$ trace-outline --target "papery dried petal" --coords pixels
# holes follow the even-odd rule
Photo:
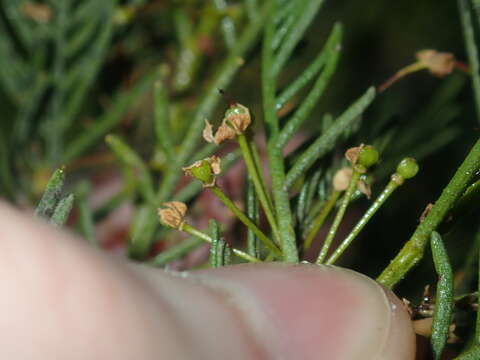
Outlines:
[[[224,123],[222,123],[222,124],[218,129],[215,135],[214,140],[215,143],[218,144],[222,143],[224,141],[234,139],[236,135],[236,133],[234,129]]]
[[[206,118],[205,121],[205,126],[202,133],[205,140],[210,143],[214,143],[215,141],[214,137],[213,132],[212,126]]]
[[[333,186],[336,191],[344,191],[348,188],[353,172],[354,171],[350,168],[346,167],[337,171],[333,179]]]
[[[369,199],[371,198],[371,188],[369,184],[362,180],[359,180],[357,184],[357,189],[362,193]]]

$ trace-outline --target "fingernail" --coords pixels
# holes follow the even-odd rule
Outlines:
[[[358,359],[379,360],[414,359],[414,336],[409,316],[398,299],[371,279],[356,272],[336,267],[307,264],[295,265],[269,264],[260,266],[242,265],[215,270],[192,273],[194,278],[212,288],[227,293],[231,304],[239,309],[257,342],[271,359]]]

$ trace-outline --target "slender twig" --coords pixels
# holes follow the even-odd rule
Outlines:
[[[238,207],[228,198],[218,186],[214,186],[209,188],[234,214],[241,222],[254,232],[257,237],[264,243],[264,245],[278,257],[282,258],[282,253],[272,240],[265,235]]]
[[[331,194],[320,212],[314,220],[310,230],[308,234],[305,239],[304,246],[304,250],[308,250],[316,236],[321,227],[333,208],[336,203],[338,198],[342,191],[333,190]]]
[[[354,169],[350,181],[349,186],[345,193],[339,208],[332,224],[330,228],[327,236],[316,261],[317,264],[322,264],[326,257],[329,249],[334,238],[338,228],[342,220],[351,198],[354,192],[357,188],[357,185],[361,175],[362,174]]]
[[[247,211],[247,215],[254,223],[258,224],[260,219],[259,214],[259,206],[256,192],[255,191],[253,182],[249,176],[247,182],[246,201]],[[260,257],[260,252],[259,241],[254,232],[248,227],[247,238],[247,250],[249,254],[258,258]]]
[[[237,138],[249,175],[251,178],[258,196],[260,202],[270,225],[275,238],[278,240],[279,239],[278,230],[276,222],[272,203],[268,194],[267,193],[265,183],[262,176],[261,171],[255,164],[254,156],[249,145],[245,135],[241,133]]]
[[[185,222],[180,230],[188,233],[200,239],[209,243],[213,242],[212,241],[211,237],[208,235],[190,225],[186,223]],[[240,250],[233,248],[232,247],[232,252],[239,257],[250,262],[261,262],[260,260]]]
[[[442,193],[421,224],[416,229],[414,233],[397,255],[384,270],[377,280],[383,285],[390,288],[394,287],[408,272],[413,267],[422,259],[425,248],[428,243],[431,232],[436,229],[461,196],[473,177],[480,167],[480,140],[478,140],[473,147],[449,183],[444,189]]]
[[[400,184],[392,179],[382,192],[377,198],[374,202],[364,214],[349,234],[335,250],[334,252],[327,261],[326,264],[330,265],[334,263],[343,253],[347,249],[351,243],[358,235],[373,216]]]

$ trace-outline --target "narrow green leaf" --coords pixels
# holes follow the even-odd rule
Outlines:
[[[156,228],[158,221],[156,217],[149,216],[153,210],[151,206],[147,204],[148,205],[142,205],[137,207],[129,232],[128,254],[131,259],[142,260],[147,256],[152,244],[151,240]]]
[[[255,21],[258,17],[259,16],[258,11],[258,0],[245,0],[245,4],[248,17],[249,17],[250,21]]]
[[[58,203],[50,219],[50,222],[58,226],[60,226],[64,225],[67,219],[73,206],[74,200],[74,196],[73,194],[69,194],[69,195],[61,199]]]
[[[78,209],[79,214],[78,219],[78,224],[79,230],[82,235],[90,244],[94,246],[98,246],[95,231],[95,227],[93,219],[93,215],[91,210],[88,204],[88,198],[90,191],[90,184],[87,182],[81,182],[75,189],[76,200],[76,204]]]
[[[57,203],[60,199],[62,189],[65,179],[65,173],[63,167],[55,171],[49,180],[47,184],[46,189],[38,205],[35,210],[35,215],[41,217],[48,218],[52,215]]]
[[[145,201],[154,207],[155,205],[155,194],[153,186],[153,181],[149,170],[146,165],[137,153],[127,144],[117,136],[111,134],[106,137],[105,141],[127,169],[132,171],[138,180],[139,187],[139,191]]]
[[[229,49],[234,48],[236,41],[235,24],[232,18],[226,13],[228,10],[228,3],[224,0],[214,0],[214,4],[218,11],[224,14],[221,20],[221,27],[222,33],[226,47]]]
[[[294,49],[315,17],[317,13],[324,1],[325,0],[311,0],[309,1],[298,1],[296,17],[296,21],[290,32],[284,41],[275,57],[274,63],[272,65],[271,74],[274,76],[278,75],[285,64],[288,60]]]
[[[439,277],[437,284],[435,307],[434,311],[432,327],[431,343],[433,350],[435,360],[439,360],[448,337],[450,322],[451,324],[454,303],[453,296],[454,289],[453,278],[453,274],[447,253],[443,244],[442,238],[438,233],[434,231],[431,236],[430,243],[431,241],[432,254],[436,271]]]
[[[288,121],[280,133],[277,144],[282,149],[298,130],[303,122],[308,118],[324,91],[330,79],[335,71],[339,59],[340,49],[341,31],[337,30],[338,36],[333,37],[327,45],[326,54],[326,63],[325,67],[307,96],[299,107]]]
[[[159,254],[152,260],[149,263],[154,266],[163,266],[171,262],[176,260],[192,251],[197,248],[204,243],[204,240],[196,237],[191,237],[191,238],[184,240],[178,244],[164,251]]]
[[[465,44],[467,52],[471,75],[478,120],[480,121],[480,68],[478,56],[478,49],[476,43],[472,15],[470,0],[459,0],[458,2],[459,6]]]
[[[255,191],[254,185],[252,180],[249,177],[247,180],[246,205],[247,211],[247,216],[254,224],[259,225],[259,203]],[[247,250],[248,254],[256,258],[260,258],[260,243],[254,232],[248,227],[247,238]]]
[[[328,60],[334,60],[331,58],[336,58],[339,56],[335,56],[335,52],[338,53],[339,51],[338,47],[341,43],[343,30],[341,23],[336,23],[333,28],[324,46],[318,54],[317,56],[303,72],[277,97],[275,106],[278,111],[316,76]]]
[[[116,96],[110,109],[105,114],[95,121],[95,125],[89,130],[84,132],[74,140],[70,144],[66,149],[63,158],[64,162],[69,162],[85,152],[90,147],[116,125],[120,122],[128,108],[132,106],[143,94],[151,88],[151,85],[155,77],[155,73],[150,73],[134,85],[131,89],[121,92]]]
[[[170,125],[169,106],[169,97],[167,93],[167,87],[165,86],[161,68],[158,72],[158,76],[154,86],[154,109],[155,115],[154,122],[155,128],[156,142],[160,149],[162,149],[168,162],[172,161],[174,154],[174,148],[172,132]]]
[[[299,178],[320,158],[332,149],[336,141],[348,127],[352,125],[355,121],[358,121],[360,116],[375,98],[375,90],[372,86],[362,96],[337,118],[331,127],[309,146],[299,158],[287,174],[284,188],[289,189],[295,182]]]
[[[209,233],[212,239],[211,243],[209,261],[211,267],[215,268],[227,265],[229,265],[231,261],[231,250],[228,245],[221,236],[219,228],[217,221],[212,219],[209,224]]]

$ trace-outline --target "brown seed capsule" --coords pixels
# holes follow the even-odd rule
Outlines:
[[[233,105],[226,111],[224,119],[214,135],[213,132],[212,125],[205,119],[205,127],[203,131],[203,136],[206,141],[212,143],[219,144],[227,140],[233,139],[237,136],[243,134],[250,124],[251,122],[251,117],[248,108],[238,103]]]
[[[161,222],[166,226],[181,230],[184,223],[184,217],[187,211],[187,207],[184,203],[176,201],[172,201],[170,202],[166,202],[162,204],[163,208],[158,208],[158,214]]]
[[[451,73],[455,66],[455,58],[452,53],[440,52],[435,50],[427,49],[426,50],[422,50],[416,53],[416,57],[418,61],[422,64],[434,75],[439,77],[443,77]]]

